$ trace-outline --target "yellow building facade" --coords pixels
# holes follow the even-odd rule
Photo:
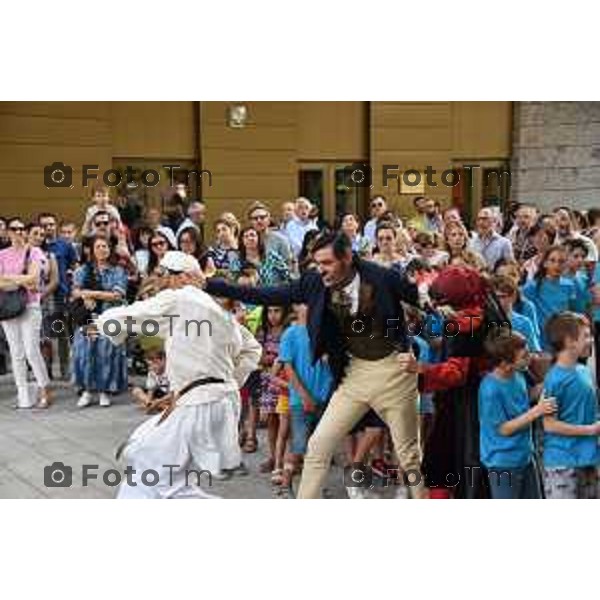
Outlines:
[[[74,219],[81,218],[83,206],[89,201],[90,187],[82,187],[83,165],[98,165],[98,170],[87,169],[101,178],[106,169],[136,168],[138,177],[143,170],[154,169],[163,177],[157,186],[142,189],[146,203],[158,203],[168,181],[163,166],[177,164],[185,168],[211,171],[203,176],[200,192],[208,207],[209,220],[225,209],[243,215],[249,202],[258,199],[269,202],[277,213],[282,202],[303,194],[320,204],[324,215],[331,220],[342,210],[355,210],[364,215],[369,197],[382,192],[400,214],[411,214],[413,197],[423,192],[447,205],[454,203],[471,210],[484,200],[505,199],[509,191],[489,181],[488,171],[507,169],[511,158],[513,106],[512,102],[0,102],[0,214],[31,216],[46,209]],[[44,178],[45,168],[59,162],[72,167],[72,180],[67,187],[48,187]],[[371,166],[372,179],[356,187],[348,178],[348,166],[357,163]],[[461,176],[460,183],[448,175],[448,186],[441,181],[441,172],[453,170]],[[473,165],[470,184],[466,186],[465,165]],[[384,165],[391,176],[384,186]],[[412,174],[403,182],[402,173]]]

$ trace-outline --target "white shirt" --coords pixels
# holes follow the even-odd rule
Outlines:
[[[262,350],[260,345],[247,330],[240,326],[232,315],[224,310],[211,296],[191,285],[177,290],[168,289],[147,300],[136,302],[132,305],[115,307],[104,312],[96,322],[100,334],[109,336],[113,343],[120,344],[127,338],[127,317],[133,317],[129,321],[129,331],[136,333],[153,333],[156,327],[152,321],[159,323],[157,336],[165,340],[166,372],[172,390],[177,391],[193,381],[203,377],[213,377],[223,379],[226,383],[201,386],[195,388],[178,400],[177,405],[199,404],[216,401],[222,392],[237,391],[251,372],[258,367]],[[116,331],[116,325],[108,321],[117,321],[122,325],[119,335],[109,335]]]
[[[363,234],[368,239],[372,246],[376,246],[376,237],[377,219],[372,217],[364,226]]]
[[[303,245],[304,237],[308,231],[318,229],[317,225],[312,220],[302,221],[295,217],[286,223],[285,233],[292,247],[292,249],[296,257],[299,255]]]

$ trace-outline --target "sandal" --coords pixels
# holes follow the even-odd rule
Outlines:
[[[43,396],[41,396],[37,404],[36,403],[36,408],[43,409],[47,409],[51,406],[52,402],[52,395],[49,391]]]
[[[270,472],[276,472],[274,471],[273,471],[274,465],[274,460],[272,459],[268,459],[259,465],[259,472],[265,474]]]
[[[271,473],[271,483],[274,485],[279,486],[283,483],[284,479],[283,474],[283,469],[274,469]]]
[[[258,443],[256,438],[247,438],[244,443],[242,447],[242,451],[245,453],[254,453],[257,451]]]

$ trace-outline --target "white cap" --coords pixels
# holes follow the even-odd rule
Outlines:
[[[167,251],[160,262],[160,266],[170,271],[181,273],[201,273],[201,269],[197,260],[192,256],[179,251]]]

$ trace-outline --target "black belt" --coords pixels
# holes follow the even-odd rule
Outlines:
[[[211,377],[204,377],[193,381],[184,386],[177,394],[178,398],[189,392],[194,388],[206,385],[213,384],[221,384],[225,383],[225,380],[219,378]]]

